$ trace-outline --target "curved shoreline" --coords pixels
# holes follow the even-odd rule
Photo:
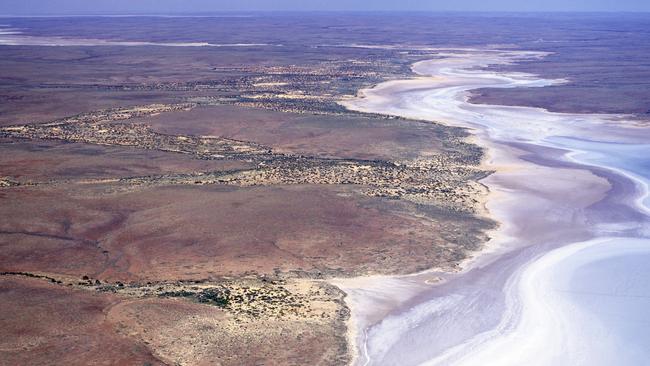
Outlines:
[[[508,312],[515,318],[527,313],[513,305],[523,292],[511,283],[519,281],[526,270],[557,248],[598,240],[600,228],[624,221],[641,228],[613,231],[620,236],[626,233],[643,233],[644,208],[640,208],[648,193],[638,187],[644,183],[611,166],[587,164],[576,158],[580,150],[554,143],[548,139],[554,136],[598,137],[598,128],[613,132],[614,142],[628,141],[639,142],[630,131],[610,125],[609,116],[553,113],[539,108],[474,105],[468,104],[467,91],[481,87],[540,87],[565,81],[539,79],[533,75],[518,73],[494,73],[483,68],[489,64],[505,64],[532,57],[543,57],[545,53],[508,51],[459,50],[456,54],[446,49],[446,59],[417,62],[412,69],[422,76],[411,80],[391,81],[361,92],[361,98],[343,104],[350,109],[433,121],[469,128],[489,153],[488,166],[497,172],[482,181],[490,188],[487,206],[493,217],[502,224],[486,248],[466,263],[463,270],[456,274],[434,274],[445,279],[441,284],[427,286],[432,273],[400,277],[377,277],[336,282],[348,294],[360,357],[357,364],[447,364],[452,360],[456,363],[471,356],[471,351],[499,339],[485,336],[499,327]],[[608,210],[612,206],[620,215],[613,220]],[[457,328],[443,334],[440,325]],[[529,115],[530,123],[512,120]],[[474,302],[475,307],[464,305],[467,301]],[[514,332],[517,326],[510,324],[509,331]],[[633,195],[633,202],[623,202]],[[526,208],[517,202],[526,202]]]

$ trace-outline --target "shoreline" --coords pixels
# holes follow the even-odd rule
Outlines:
[[[489,273],[496,262],[510,263],[511,273],[497,273],[495,283],[513,281],[513,275],[522,271],[531,263],[557,248],[573,243],[597,240],[588,222],[570,222],[563,227],[561,216],[531,224],[527,219],[517,221],[516,217],[539,216],[545,212],[552,214],[561,204],[572,209],[575,215],[580,215],[602,202],[615,201],[618,196],[628,197],[639,193],[637,184],[630,181],[629,177],[601,166],[589,166],[573,158],[576,149],[564,149],[542,142],[549,126],[534,126],[517,131],[521,137],[531,132],[532,141],[506,142],[510,136],[494,129],[500,127],[453,123],[452,114],[450,120],[428,119],[439,123],[470,128],[470,140],[478,140],[478,145],[485,149],[487,166],[496,173],[480,180],[489,190],[486,201],[489,217],[499,223],[499,228],[490,232],[491,239],[478,251],[462,262],[460,272],[442,274],[442,279],[429,289],[420,287],[422,282],[430,285],[422,273],[405,276],[375,276],[349,281],[334,281],[337,286],[347,293],[346,302],[351,310],[349,337],[356,352],[354,364],[369,364],[368,331],[371,327],[389,329],[388,322],[390,317],[407,321],[409,312],[413,312],[413,308],[425,304],[427,299],[453,294],[454,282],[466,282],[479,279],[481,272]],[[389,95],[398,95],[403,100],[406,93],[427,93],[427,80],[429,91],[444,89],[448,81],[434,73],[430,79],[422,75],[422,65],[439,63],[439,60],[417,62],[412,69],[421,75],[413,79],[390,81],[359,92],[360,98],[342,103],[346,107],[357,111],[391,114],[414,119],[427,119],[420,109],[403,109],[410,105],[406,102],[391,110]],[[371,302],[379,298],[384,304],[392,302],[392,310],[361,311],[359,298],[364,296]],[[384,282],[384,287],[401,280],[401,291],[389,290],[394,297],[382,298],[375,292],[383,286],[372,282]],[[535,81],[532,75],[515,75],[523,79],[519,86],[547,86],[559,81]],[[561,191],[570,198],[571,203],[557,201]],[[525,202],[535,207],[531,209],[518,208],[516,201]],[[492,317],[484,331],[498,324],[500,319]],[[506,310],[507,304],[495,300],[498,308]],[[373,285],[364,295],[363,282]],[[546,176],[542,182],[531,182],[537,176]],[[440,67],[445,74],[454,75],[454,71]],[[502,107],[506,110],[522,110],[518,107]],[[468,85],[469,91],[483,85]],[[536,113],[545,113],[555,115],[538,108]],[[488,75],[488,79],[498,79],[498,75]],[[566,126],[550,126],[564,131]],[[520,240],[527,236],[537,240]],[[380,334],[386,347],[386,336]],[[501,107],[485,105],[478,108]],[[554,227],[554,232],[547,232],[549,227]],[[450,344],[440,350],[448,349],[454,345]],[[554,187],[543,187],[554,182]],[[433,269],[424,273],[436,273]],[[635,202],[645,199],[636,197]],[[585,126],[577,126],[581,131]],[[418,95],[423,101],[427,98]]]
[[[497,222],[497,227],[487,233],[490,239],[476,252],[472,252],[458,264],[458,272],[446,272],[438,268],[432,268],[419,272],[399,276],[381,275],[364,276],[346,279],[338,279],[328,281],[347,294],[345,301],[352,314],[349,322],[348,333],[351,349],[358,352],[352,353],[353,364],[368,364],[358,362],[359,337],[363,337],[366,333],[360,334],[361,330],[381,320],[384,316],[397,312],[424,297],[454,279],[466,275],[472,271],[492,265],[504,255],[511,254],[525,248],[513,248],[506,244],[517,235],[509,233],[516,225],[506,217],[510,216],[507,208],[503,209],[499,207],[511,205],[519,199],[510,195],[509,188],[489,180],[494,176],[519,170],[526,164],[522,155],[513,154],[508,158],[514,160],[505,166],[495,166],[493,162],[487,161],[485,166],[495,173],[479,181],[486,186],[489,191],[483,196],[488,219]],[[497,155],[505,153],[486,144],[480,144],[481,147]],[[365,301],[360,299],[350,300],[354,295],[366,297]],[[574,239],[589,240],[586,236],[576,235]],[[602,182],[604,191],[610,188],[607,182]],[[586,179],[604,179],[595,175]],[[368,311],[368,307],[375,307],[374,311]],[[373,295],[364,294],[363,289]],[[367,309],[359,314],[359,309]],[[573,239],[567,238],[567,243]]]

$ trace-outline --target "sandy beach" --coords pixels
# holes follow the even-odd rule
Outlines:
[[[416,63],[412,69],[420,76],[410,80],[391,81],[361,92],[359,98],[343,103],[349,109],[432,121],[469,128],[478,143],[487,149],[486,168],[496,172],[482,181],[491,190],[486,205],[491,217],[501,224],[483,250],[465,263],[457,274],[432,271],[405,277],[378,277],[337,281],[348,294],[348,304],[352,310],[352,335],[358,352],[357,365],[471,365],[478,364],[503,365],[538,364],[615,365],[621,345],[633,351],[623,357],[628,365],[648,357],[649,340],[630,324],[648,321],[648,315],[638,309],[648,305],[649,288],[641,280],[645,273],[636,263],[650,253],[647,199],[648,173],[643,167],[645,163],[632,158],[649,149],[646,143],[650,131],[625,122],[628,116],[556,113],[537,108],[469,104],[469,91],[482,87],[500,88],[541,87],[568,82],[562,79],[550,80],[523,73],[496,73],[485,67],[547,56],[541,52],[485,50],[440,50],[444,58]],[[611,299],[608,306],[592,305],[597,298]]]

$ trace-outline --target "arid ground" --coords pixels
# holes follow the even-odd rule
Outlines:
[[[373,274],[406,274],[437,267],[453,271],[459,263],[484,245],[495,223],[484,216],[482,178],[491,173],[482,168],[483,151],[466,139],[468,131],[433,123],[347,111],[337,102],[353,97],[359,89],[390,79],[413,77],[411,63],[439,56],[435,47],[471,47],[502,43],[551,51],[570,50],[546,64],[519,65],[562,77],[562,69],[571,66],[571,36],[560,45],[534,42],[551,29],[571,26],[562,20],[535,19],[526,37],[517,35],[532,24],[518,18],[485,18],[491,33],[478,30],[475,18],[321,16],[279,16],[257,18],[6,18],[0,23],[0,46],[0,364],[106,365],[332,365],[350,362],[346,325],[349,315],[342,292],[326,279]],[[561,111],[573,106],[556,95],[571,96],[579,87],[596,88],[585,74],[582,85],[557,86],[552,98],[537,98],[546,92],[529,89],[513,103],[541,103]],[[508,91],[481,90],[474,95],[477,102],[509,97]],[[603,98],[592,102],[606,111],[621,105]],[[622,112],[639,113],[645,106],[630,101]],[[596,73],[616,60],[605,58],[588,72]],[[648,90],[621,88],[637,97]],[[212,46],[187,45],[204,41]]]

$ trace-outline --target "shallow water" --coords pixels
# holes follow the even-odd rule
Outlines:
[[[416,80],[387,82],[364,92],[366,97],[347,102],[346,106],[353,109],[435,121],[472,128],[479,140],[490,147],[490,165],[501,170],[484,181],[499,197],[490,199],[488,207],[495,218],[503,224],[490,243],[490,255],[480,256],[462,273],[447,276],[442,284],[423,290],[409,302],[395,307],[377,320],[372,308],[353,309],[353,316],[359,329],[359,364],[404,365],[639,365],[650,358],[649,308],[650,302],[650,228],[648,189],[650,174],[650,131],[629,122],[627,116],[554,113],[539,108],[478,105],[467,103],[469,91],[480,87],[542,87],[566,81],[542,79],[534,75],[519,73],[497,73],[482,68],[490,64],[505,64],[525,59],[544,57],[544,53],[511,51],[445,50],[445,59],[422,62],[414,65],[414,70],[425,77]],[[425,277],[412,276],[400,279],[405,283],[416,284]],[[364,295],[363,287],[357,287],[352,298]]]

